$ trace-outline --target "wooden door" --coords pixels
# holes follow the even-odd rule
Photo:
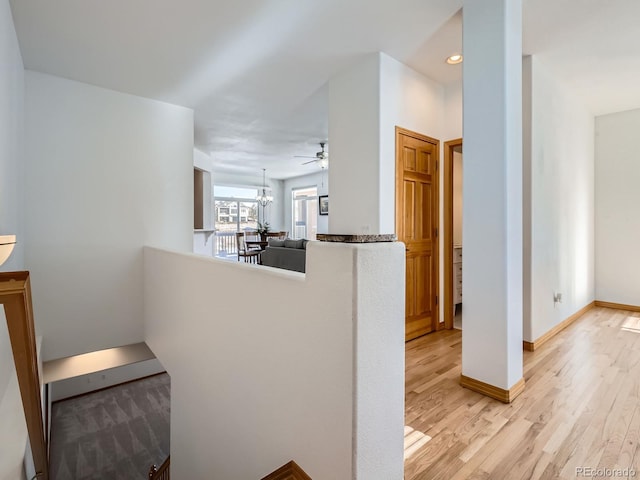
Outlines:
[[[434,139],[396,127],[396,232],[399,240],[406,244],[406,286],[405,339],[410,340],[435,330],[438,324],[438,211],[438,154],[439,142]]]

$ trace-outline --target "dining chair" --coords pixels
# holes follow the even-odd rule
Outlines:
[[[239,262],[241,257],[243,258],[245,263],[259,263],[260,250],[251,250],[247,248],[245,236],[245,232],[236,232],[236,239],[238,260]]]
[[[245,240],[252,241],[260,241],[261,239],[260,234],[256,231],[247,230],[244,232],[245,236]],[[259,251],[263,249],[258,245],[246,245],[248,251],[252,251],[255,250]]]

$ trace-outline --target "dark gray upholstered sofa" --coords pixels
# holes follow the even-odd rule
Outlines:
[[[268,245],[262,253],[260,257],[262,266],[263,265],[305,273],[306,255],[306,248],[307,240],[294,240],[288,239],[284,240],[270,239]]]

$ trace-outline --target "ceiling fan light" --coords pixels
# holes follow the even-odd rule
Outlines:
[[[328,160],[325,156],[324,158],[321,158],[318,163],[321,168],[323,169],[328,168]]]

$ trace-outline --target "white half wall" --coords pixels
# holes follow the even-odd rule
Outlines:
[[[523,339],[531,342],[594,300],[594,119],[590,113],[552,73],[535,57],[525,57],[523,69],[525,96],[530,95],[531,115],[524,118],[524,130],[530,132],[530,149],[525,149],[525,181],[529,183],[531,199],[530,216],[530,276],[525,283],[530,285],[530,312],[525,312]],[[553,304],[554,293],[562,293],[562,303]]]
[[[404,277],[404,246],[400,243],[358,245],[310,242],[307,247],[307,274],[145,248],[145,339],[172,378],[172,416],[171,420],[172,474],[177,478],[222,478],[229,480],[261,478],[293,458],[314,479],[343,479],[378,480],[401,479],[403,474],[404,368],[404,284],[396,280]]]
[[[26,130],[25,223],[26,265],[31,272],[35,321],[43,337],[43,356],[46,360],[143,341],[142,248],[145,244],[189,251],[193,249],[193,112],[188,109],[27,70],[25,125]]]
[[[596,117],[595,122],[596,137],[595,146],[596,205],[595,236],[595,296],[597,300],[636,306],[640,306],[640,223],[638,221],[638,207],[640,203],[640,190],[637,185],[640,174],[640,154],[638,148],[638,132],[640,132],[640,109]]]

